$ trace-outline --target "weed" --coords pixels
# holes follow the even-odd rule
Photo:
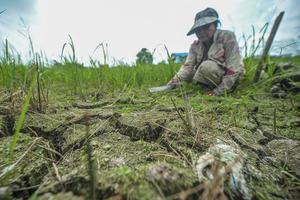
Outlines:
[[[36,83],[34,77],[31,82],[31,84],[26,96],[25,100],[23,104],[21,113],[17,122],[17,126],[14,134],[10,143],[9,148],[8,155],[8,159],[10,160],[12,159],[14,150],[16,146],[18,140],[20,136],[20,131],[22,127],[25,117],[26,112],[27,112],[31,96],[33,88],[34,88],[35,84]]]

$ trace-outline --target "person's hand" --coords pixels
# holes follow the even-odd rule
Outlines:
[[[179,79],[177,78],[172,78],[167,84],[167,85],[171,85],[175,87],[181,86],[179,85],[181,84]]]
[[[215,96],[216,95],[213,91],[209,91],[204,93],[206,94],[204,95],[211,96]]]

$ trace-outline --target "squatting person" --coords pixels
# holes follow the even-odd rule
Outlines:
[[[175,87],[180,85],[182,81],[194,82],[199,85],[205,90],[207,95],[219,95],[232,91],[245,72],[243,63],[239,51],[239,47],[234,33],[230,31],[217,29],[220,22],[218,14],[213,8],[207,8],[201,11],[196,14],[194,24],[191,29],[187,34],[188,36],[195,33],[198,39],[199,40],[194,41],[190,48],[187,59],[180,69],[169,82],[168,85]]]

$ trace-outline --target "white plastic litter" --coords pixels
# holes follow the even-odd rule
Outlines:
[[[221,161],[222,166],[218,168],[217,175],[215,173],[215,176],[224,177],[229,171],[229,186],[231,190],[235,195],[247,200],[251,198],[242,170],[243,166],[243,159],[244,155],[242,153],[239,149],[237,144],[232,141],[230,143],[224,142],[218,139],[217,140],[214,145],[209,148],[206,154],[200,156],[196,164],[196,170],[200,181],[210,181],[215,178],[213,172],[211,170],[211,166],[215,165]]]
[[[172,90],[174,87],[174,85],[165,85],[163,86],[157,87],[149,88],[149,91],[152,93],[160,92]]]

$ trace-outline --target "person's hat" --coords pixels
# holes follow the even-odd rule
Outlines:
[[[211,8],[206,8],[206,9],[201,11],[196,14],[194,24],[190,30],[187,34],[187,36],[191,35],[191,34],[195,33],[196,29],[200,27],[216,21],[217,21],[219,17],[218,14],[215,9]]]

